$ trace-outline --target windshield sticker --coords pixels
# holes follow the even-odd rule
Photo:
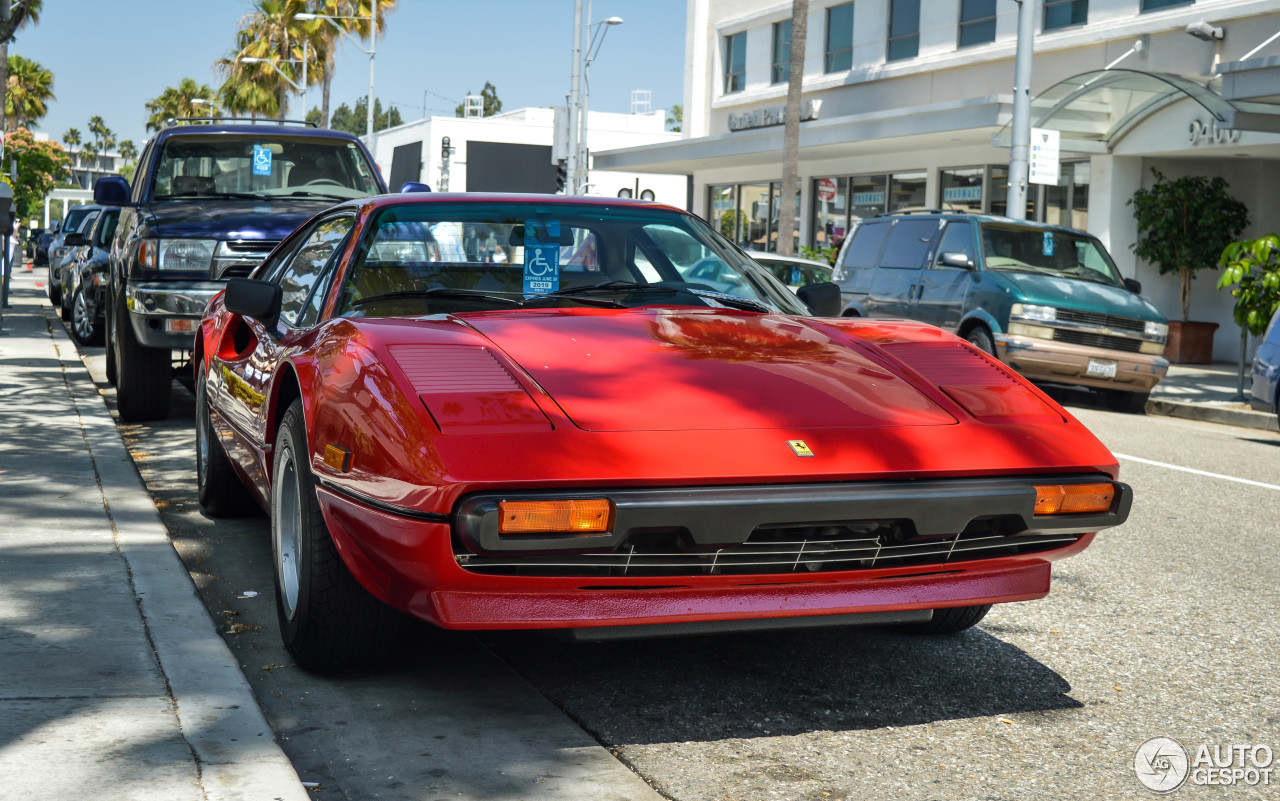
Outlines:
[[[1043,235],[1042,254],[1045,256],[1054,256],[1054,238],[1052,232],[1044,232]]]
[[[272,173],[272,151],[266,147],[255,144],[253,148],[252,173],[257,176],[270,176]]]
[[[546,222],[534,220],[527,220],[524,227],[524,269],[523,276],[525,294],[544,294],[556,292],[559,288],[560,222],[556,220]]]

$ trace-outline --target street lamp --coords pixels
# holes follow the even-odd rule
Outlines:
[[[326,20],[341,34],[349,38],[358,49],[369,55],[369,87],[367,103],[366,135],[367,145],[373,151],[374,123],[374,74],[376,47],[378,0],[372,0],[371,17],[349,16],[335,16],[312,13],[299,13],[294,15],[294,19],[301,21]],[[355,36],[338,24],[338,20],[357,20],[370,22],[370,46],[366,49]]]
[[[582,68],[582,88],[580,94],[580,106],[578,111],[576,148],[571,158],[576,162],[575,181],[571,189],[573,194],[585,193],[588,183],[587,135],[588,129],[587,121],[589,102],[589,67],[597,56],[609,28],[624,23],[622,18],[614,16],[588,26],[590,38],[583,57]],[[588,0],[587,11],[587,19],[591,18],[591,2]]]
[[[302,59],[271,59],[259,57],[243,56],[238,60],[242,63],[262,63],[268,65],[299,94],[304,94],[307,81],[308,42],[304,41],[304,53]],[[278,67],[278,63],[302,63],[302,81],[300,85]]]

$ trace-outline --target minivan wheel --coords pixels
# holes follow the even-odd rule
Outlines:
[[[1132,392],[1120,390],[1105,390],[1104,399],[1108,408],[1114,411],[1126,413],[1144,413],[1146,404],[1149,398],[1149,392]]]
[[[965,337],[968,342],[989,355],[996,357],[996,352],[993,338],[989,330],[984,327],[979,325],[971,329]]]

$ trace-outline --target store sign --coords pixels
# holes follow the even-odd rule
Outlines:
[[[1232,129],[1219,129],[1216,119],[1207,124],[1198,119],[1190,121],[1189,130],[1189,140],[1192,145],[1236,143],[1240,138],[1240,131]]]
[[[854,193],[853,198],[854,205],[859,206],[883,206],[885,202],[885,194],[882,190],[877,192],[864,192]]]
[[[1055,185],[1059,182],[1060,172],[1060,153],[1059,142],[1060,136],[1058,131],[1049,129],[1031,128],[1029,170],[1028,179],[1029,183]]]
[[[738,114],[728,114],[728,126],[730,131],[744,130],[781,125],[785,124],[785,106],[777,106],[752,110]],[[822,103],[821,99],[810,99],[803,103],[801,111],[801,121],[813,120],[818,118]]]
[[[831,202],[836,198],[837,186],[835,180],[828,178],[822,178],[817,180],[817,194],[820,201],[827,202]]]
[[[943,200],[947,202],[956,202],[981,201],[982,186],[966,186],[964,187],[948,187],[943,190]]]

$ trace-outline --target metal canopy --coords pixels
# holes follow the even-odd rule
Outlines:
[[[1280,105],[1225,100],[1216,90],[1214,81],[1205,84],[1181,75],[1120,69],[1086,72],[1060,81],[1032,100],[1032,126],[1060,131],[1062,150],[1086,153],[1107,153],[1142,121],[1163,108],[1189,97],[1206,110],[1223,129],[1280,131]],[[1007,123],[993,139],[995,146],[1010,146],[1010,127]]]

